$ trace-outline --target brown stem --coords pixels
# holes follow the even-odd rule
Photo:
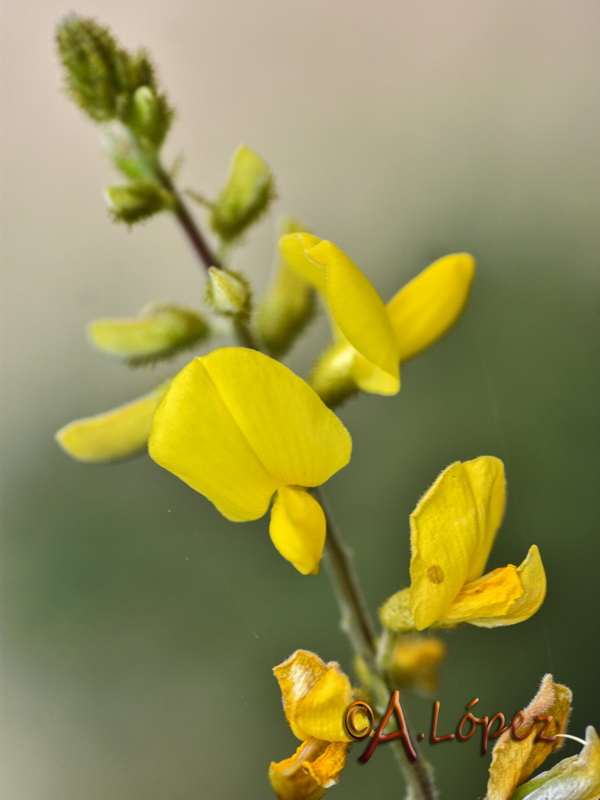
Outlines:
[[[211,265],[222,269],[222,265],[218,257],[210,247],[198,226],[191,215],[187,206],[182,196],[176,188],[167,172],[162,167],[158,167],[158,177],[162,184],[172,195],[174,199],[174,207],[173,211],[176,217],[206,271]]]

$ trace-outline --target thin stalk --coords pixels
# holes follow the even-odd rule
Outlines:
[[[323,498],[317,489],[312,492],[322,505],[326,517],[327,531],[325,550],[325,562],[338,602],[342,616],[342,627],[349,637],[354,650],[361,657],[373,677],[377,704],[385,708],[395,687],[386,671],[381,668],[378,658],[378,645],[373,623],[367,610],[353,565],[351,555],[324,504]],[[434,800],[438,796],[432,776],[432,769],[419,752],[416,761],[410,762],[401,741],[393,741],[394,752],[411,792],[408,796],[413,800]]]

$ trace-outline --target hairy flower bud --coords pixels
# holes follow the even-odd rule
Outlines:
[[[104,192],[104,196],[107,207],[115,220],[129,224],[133,224],[143,220],[172,206],[172,195],[152,181],[137,181],[127,184],[107,187]]]
[[[251,293],[249,285],[245,278],[239,273],[228,270],[222,270],[215,267],[210,267],[207,285],[207,300],[217,314],[235,318],[248,317],[251,307]]]
[[[200,314],[192,310],[172,305],[153,304],[144,309],[136,319],[99,319],[90,323],[87,328],[88,339],[94,347],[104,353],[124,360],[130,364],[146,363],[168,358],[206,338],[209,333],[209,326]]]
[[[240,146],[234,154],[227,183],[220,196],[213,206],[210,221],[211,226],[224,242],[230,243],[237,238],[265,212],[274,198],[274,182],[272,174],[268,166],[255,152],[244,146]]]

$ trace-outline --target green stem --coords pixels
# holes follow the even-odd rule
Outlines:
[[[354,569],[350,552],[343,541],[327,509],[322,495],[317,489],[312,492],[322,505],[326,517],[327,531],[325,550],[325,562],[338,602],[342,615],[342,628],[346,632],[357,655],[361,657],[373,679],[373,688],[377,705],[385,710],[395,687],[387,672],[380,664],[378,657],[378,644],[372,621],[366,607]],[[416,761],[410,761],[401,742],[397,740],[393,742],[395,755],[410,789],[408,797],[412,800],[434,800],[438,796],[433,779],[433,770],[419,752]]]

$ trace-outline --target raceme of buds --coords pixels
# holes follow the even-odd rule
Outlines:
[[[172,305],[152,304],[144,309],[136,319],[113,319],[105,318],[92,321],[87,327],[87,335],[91,344],[100,351],[123,360],[130,364],[147,363],[170,357],[183,350],[204,340],[209,334],[209,326],[200,314],[192,310]]]
[[[272,173],[266,163],[252,150],[242,145],[236,151],[233,157],[227,184],[212,207],[210,222],[211,227],[224,243],[232,243],[266,212],[274,197],[274,181]]]
[[[153,415],[169,384],[167,380],[150,393],[131,402],[109,411],[90,417],[76,420],[66,425],[57,432],[55,436],[57,442],[68,455],[79,461],[89,463],[106,463],[120,460],[137,455],[146,449]]]
[[[395,594],[381,607],[380,616],[385,627],[396,632],[424,629],[431,626],[452,627],[465,622],[487,628],[518,623],[531,617],[542,605],[546,592],[546,576],[538,549],[534,544],[519,568],[511,564],[482,575],[504,513],[506,494],[504,467],[499,459],[487,455],[467,462],[453,464],[442,473],[419,502],[410,517],[411,537],[410,587]]]
[[[57,27],[56,38],[59,54],[65,73],[65,81],[68,92],[77,104],[96,122],[106,122],[117,119],[126,125],[130,125],[156,146],[162,142],[168,130],[172,116],[166,97],[157,90],[154,68],[143,50],[133,53],[119,46],[109,30],[92,19],[70,14]],[[140,102],[148,104],[150,92],[152,94],[154,107],[150,116],[147,110],[140,115]],[[141,98],[135,101],[136,91],[141,87],[146,87],[145,100]]]
[[[105,201],[109,211],[115,220],[129,224],[133,224],[144,220],[162,211],[173,207],[173,198],[171,194],[156,183],[151,181],[137,181],[131,183],[107,187],[104,192]]]
[[[225,270],[214,267],[210,267],[208,271],[208,278],[206,292],[207,301],[216,313],[220,315],[234,318],[247,317],[251,310],[251,291],[247,280],[239,273],[229,270]]]
[[[285,354],[313,317],[316,309],[314,288],[305,280],[280,257],[274,278],[260,304],[257,316],[257,327],[261,340],[270,354],[278,358]],[[302,229],[296,221],[289,219],[282,224],[281,235],[296,232]]]

